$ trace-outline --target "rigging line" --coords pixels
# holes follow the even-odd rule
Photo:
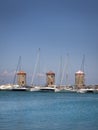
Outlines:
[[[67,54],[67,58],[66,71],[66,86],[70,86],[68,85],[69,81],[69,54]]]
[[[19,68],[19,72],[21,69],[21,64],[20,66],[21,62],[21,56],[19,56],[19,58],[17,66],[14,77],[13,82],[13,84],[15,84],[17,72]]]
[[[66,79],[66,87],[68,84],[68,70],[69,58],[69,54],[67,54],[67,61],[65,62],[67,62],[64,68],[63,69],[61,81],[61,84],[64,80],[64,76]],[[65,75],[66,72],[66,77]]]
[[[60,70],[61,64],[59,60],[59,63],[57,73],[57,81],[56,85],[58,83],[59,86],[60,73]],[[61,60],[61,57],[60,58]]]
[[[61,87],[62,79],[62,65],[63,67],[62,62],[62,57],[61,55],[60,64],[60,85]]]
[[[64,66],[65,66],[62,70],[61,82],[62,85],[63,83],[64,78],[66,67],[64,62]]]
[[[40,53],[40,47],[38,50],[36,62],[34,68],[33,77],[32,75],[31,85],[33,85],[36,72],[38,65]]]
[[[80,68],[84,73],[84,65],[85,59],[85,55],[83,55],[82,63],[81,64],[81,68]]]
[[[39,55],[37,68],[39,69],[35,71],[37,71],[38,83],[39,87],[41,82],[40,79],[40,72],[41,74],[40,69],[40,47],[39,49]]]

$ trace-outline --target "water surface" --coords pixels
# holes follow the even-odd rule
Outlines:
[[[4,91],[0,91],[0,130],[97,130],[98,128],[98,94],[86,94],[68,93],[57,93],[49,92],[51,93],[45,92],[22,92]]]

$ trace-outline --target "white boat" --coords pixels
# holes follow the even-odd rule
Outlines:
[[[87,88],[88,89],[85,88],[83,89],[78,89],[77,92],[80,93],[94,93],[95,91],[95,89]]]
[[[95,89],[91,88],[89,89],[87,89],[87,93],[94,93],[95,91]]]
[[[25,87],[26,86],[13,85],[12,91],[27,91],[29,89]]]
[[[69,93],[73,93],[77,91],[75,89],[65,88],[55,88],[55,92],[62,92]]]
[[[13,88],[12,91],[27,91],[27,88],[23,87],[24,88]]]
[[[0,90],[12,90],[12,87],[14,87],[10,84],[4,84],[6,85],[1,85],[0,88]]]
[[[78,88],[77,93],[86,93],[88,91],[85,89],[79,89]]]
[[[55,92],[55,87],[48,86],[46,87],[40,87],[40,91],[43,92]]]
[[[34,87],[30,87],[29,90],[30,91],[34,92],[39,91],[40,91],[40,86],[32,86]]]

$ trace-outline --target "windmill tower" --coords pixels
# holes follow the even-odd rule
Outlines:
[[[83,55],[83,61],[82,59],[81,69],[75,73],[75,83],[76,89],[80,89],[85,87],[85,79],[84,66],[85,55]]]
[[[25,72],[21,70],[21,55],[19,58],[17,67],[16,71],[13,82],[14,85],[16,81],[16,77],[17,79],[17,83],[20,87],[25,86],[26,86],[26,73]]]
[[[19,71],[17,74],[17,84],[20,86],[26,86],[26,73],[23,71]]]
[[[46,82],[47,86],[54,86],[55,82],[55,73],[51,71],[50,70],[47,74],[46,72],[46,80],[47,84]]]
[[[85,84],[85,80],[84,79],[85,75],[84,72],[79,70],[79,72],[78,70],[75,74],[75,83],[76,89],[79,89],[84,88]]]

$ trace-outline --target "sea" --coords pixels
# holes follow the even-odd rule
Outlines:
[[[39,92],[11,91],[0,91],[0,130],[98,130],[98,94],[88,93],[83,94],[79,93],[65,93],[45,92]]]

